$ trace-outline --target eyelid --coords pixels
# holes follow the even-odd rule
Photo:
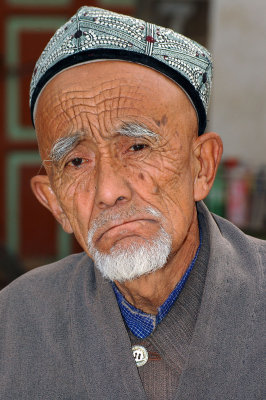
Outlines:
[[[141,136],[143,137],[138,137],[130,138],[131,140],[132,145],[137,144],[145,144],[150,145],[154,144],[154,139],[149,137],[147,137]]]
[[[76,158],[80,158],[90,160],[94,159],[94,154],[88,149],[83,149],[85,148],[79,149],[75,148],[77,149],[75,149],[67,154],[66,155],[62,161],[64,165],[72,160]]]
[[[63,168],[66,168],[67,166],[71,166],[70,164],[76,159],[80,159],[82,161],[80,165],[81,166],[86,163],[89,163],[91,160],[90,159],[86,157],[76,156],[72,156],[64,162]],[[76,166],[76,168],[79,166],[71,165],[75,168]]]
[[[66,165],[69,164],[74,161],[74,160],[79,159],[82,161],[87,160],[85,158],[81,157],[73,157],[68,161],[67,160]]]
[[[68,157],[67,155],[63,161],[63,165],[64,167],[68,165],[70,163],[75,159],[77,158],[81,158],[83,157],[79,157],[74,155],[75,156],[71,155],[71,157],[69,154]]]

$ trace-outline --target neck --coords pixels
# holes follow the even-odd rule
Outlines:
[[[124,282],[123,283],[115,282],[120,291],[129,303],[130,303],[135,307],[149,314],[157,314],[157,310],[165,301],[181,279],[194,257],[199,245],[199,230],[198,226],[197,213],[195,209],[192,223],[185,239],[180,248],[175,253],[170,255],[167,263],[163,267],[152,273],[145,275],[133,280]]]

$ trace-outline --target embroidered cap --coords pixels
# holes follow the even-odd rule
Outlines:
[[[206,125],[206,119],[212,79],[212,66],[211,55],[203,46],[184,36],[169,29],[155,25],[133,17],[123,15],[99,8],[84,6],[66,23],[56,31],[37,61],[32,77],[30,89],[30,103],[32,120],[34,125],[34,106],[41,91],[48,81],[64,69],[91,61],[102,60],[122,60],[144,65],[158,71],[173,80],[184,90],[191,101],[198,115],[199,135],[204,132]]]

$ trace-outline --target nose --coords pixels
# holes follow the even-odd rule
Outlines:
[[[131,200],[132,196],[132,190],[126,176],[124,172],[124,167],[120,165],[117,165],[115,161],[111,159],[105,160],[103,159],[99,161],[98,167],[98,171],[96,183],[96,187],[95,202],[100,209],[105,209],[111,207],[120,203],[125,203]]]

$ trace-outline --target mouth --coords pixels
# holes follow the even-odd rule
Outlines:
[[[155,220],[150,218],[134,218],[136,219],[121,221],[113,221],[112,225],[108,226],[105,230],[98,235],[95,241],[95,244],[100,241],[104,238],[111,238],[117,236],[121,237],[121,239],[130,236],[140,236],[142,231],[145,227],[145,231],[147,231],[147,224],[155,224],[159,222]]]

